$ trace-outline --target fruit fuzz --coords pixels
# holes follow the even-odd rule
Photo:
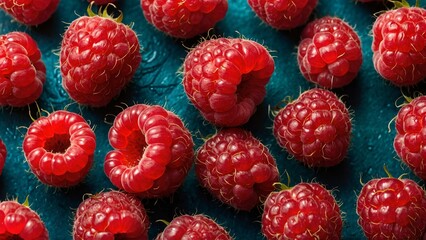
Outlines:
[[[62,85],[71,98],[80,104],[98,107],[107,105],[113,98],[117,96],[126,85],[132,78],[139,66],[141,61],[140,46],[136,33],[128,26],[121,24],[122,14],[115,19],[108,15],[108,7],[114,5],[108,4],[104,9],[100,8],[99,16],[94,14],[91,9],[93,3],[89,5],[88,11],[90,16],[83,16],[73,21],[65,32],[62,42],[60,52],[60,67],[63,80]]]

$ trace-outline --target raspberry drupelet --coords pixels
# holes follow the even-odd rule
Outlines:
[[[178,116],[160,106],[154,106],[142,104],[136,104],[125,109],[117,115],[111,128],[110,128],[108,136],[110,144],[114,149],[106,155],[104,165],[104,171],[113,184],[117,187],[125,191],[139,196],[145,198],[166,196],[174,192],[182,183],[193,163],[193,144],[192,136]]]
[[[1,176],[4,167],[7,155],[7,149],[3,141],[0,138],[0,174]]]

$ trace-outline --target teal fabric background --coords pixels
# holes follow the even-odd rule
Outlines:
[[[95,193],[113,188],[103,171],[103,158],[110,149],[107,134],[115,115],[120,112],[122,107],[136,103],[158,104],[176,112],[184,121],[192,133],[197,148],[202,144],[202,137],[215,132],[215,127],[204,121],[197,110],[189,103],[181,84],[181,76],[178,72],[188,49],[198,43],[201,39],[181,40],[171,38],[156,30],[144,19],[138,0],[119,0],[118,6],[124,13],[124,23],[133,25],[142,46],[143,61],[132,81],[117,99],[104,108],[90,108],[73,104],[61,86],[58,54],[62,35],[68,24],[81,15],[85,15],[88,3],[84,0],[62,0],[56,12],[49,21],[37,27],[28,28],[15,22],[4,13],[0,12],[0,34],[16,31],[25,31],[35,38],[43,53],[43,59],[47,67],[47,78],[43,94],[37,102],[40,107],[50,112],[64,108],[82,114],[94,128],[97,136],[97,147],[94,165],[84,182],[70,189],[57,189],[45,186],[36,179],[29,169],[22,151],[22,139],[31,121],[30,114],[36,118],[38,112],[35,104],[21,108],[0,108],[0,135],[9,149],[6,165],[0,178],[0,200],[19,198],[20,203],[28,196],[32,208],[38,212],[45,223],[53,240],[72,239],[72,228],[74,212],[86,193]],[[385,8],[382,4],[363,4],[350,0],[320,1],[311,18],[329,15],[342,18],[355,28],[361,38],[364,60],[359,76],[349,85],[334,92],[344,100],[352,113],[353,127],[351,145],[347,158],[338,166],[326,169],[309,169],[293,159],[279,147],[272,135],[272,118],[268,110],[286,96],[297,97],[301,91],[314,87],[301,76],[296,59],[300,28],[290,31],[277,31],[262,23],[252,11],[245,0],[229,0],[229,9],[225,19],[219,23],[210,35],[230,37],[243,37],[263,43],[275,58],[276,69],[267,88],[267,96],[249,123],[243,126],[269,147],[278,164],[283,182],[287,182],[285,171],[289,173],[293,185],[301,181],[318,182],[333,190],[336,199],[340,202],[344,220],[343,239],[364,239],[363,233],[357,223],[357,216],[355,211],[356,199],[362,183],[376,177],[384,177],[383,165],[387,166],[394,177],[406,173],[405,177],[413,179],[424,185],[397,157],[392,145],[395,132],[393,123],[389,124],[397,113],[403,92],[410,96],[417,92],[424,93],[424,85],[409,89],[400,89],[389,84],[376,73],[372,64],[371,41],[371,28],[375,18],[373,14]],[[200,213],[208,215],[224,226],[235,239],[263,239],[260,229],[261,207],[248,212],[239,212],[218,202],[200,187],[192,169],[181,188],[170,198],[143,200],[151,221],[149,235],[152,240],[165,226],[159,219],[170,221],[175,215]]]

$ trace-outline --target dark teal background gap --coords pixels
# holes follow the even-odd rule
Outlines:
[[[171,38],[158,31],[145,21],[138,0],[119,0],[118,6],[124,13],[124,23],[132,26],[137,33],[142,47],[143,61],[132,81],[119,97],[103,108],[91,108],[73,104],[62,87],[58,59],[58,54],[62,35],[67,25],[79,16],[86,14],[87,2],[82,0],[62,0],[57,11],[49,21],[37,27],[28,28],[15,22],[4,13],[0,12],[0,34],[16,31],[25,31],[35,38],[43,53],[43,59],[47,67],[47,78],[43,94],[37,102],[41,108],[50,112],[64,108],[82,114],[95,130],[97,141],[94,165],[84,182],[70,189],[60,189],[44,186],[31,173],[23,155],[21,146],[26,129],[31,123],[30,112],[33,117],[37,116],[37,108],[34,103],[28,107],[0,109],[0,136],[7,146],[8,152],[6,165],[0,178],[0,200],[19,198],[20,203],[28,196],[32,208],[38,212],[45,223],[53,240],[72,239],[73,214],[86,193],[95,193],[113,188],[103,171],[104,156],[111,148],[108,143],[107,134],[114,117],[124,107],[136,103],[159,104],[179,115],[193,134],[197,149],[202,143],[201,138],[216,131],[214,127],[203,120],[199,113],[189,102],[183,90],[179,69],[188,50],[202,39],[180,40]],[[248,38],[264,44],[275,58],[276,69],[267,88],[267,96],[249,123],[243,126],[269,147],[278,164],[283,182],[287,182],[285,171],[289,173],[293,185],[303,181],[321,183],[331,190],[341,205],[344,220],[343,239],[363,239],[363,234],[357,223],[356,198],[362,185],[359,181],[366,182],[373,178],[386,176],[382,166],[386,165],[394,176],[404,175],[424,185],[398,158],[392,145],[395,132],[392,120],[398,112],[397,104],[402,103],[402,92],[412,96],[414,92],[425,93],[424,84],[410,89],[400,89],[389,84],[376,73],[372,64],[371,31],[375,13],[384,9],[383,4],[364,4],[349,0],[324,1],[320,0],[312,19],[329,15],[342,18],[355,28],[361,39],[364,61],[358,76],[350,85],[333,91],[343,99],[352,112],[353,128],[351,145],[347,158],[338,166],[326,169],[310,169],[300,164],[279,147],[272,135],[272,117],[268,109],[276,105],[286,96],[297,98],[299,93],[314,86],[306,81],[299,72],[296,57],[301,28],[290,31],[277,31],[262,23],[251,10],[245,0],[230,0],[227,16],[208,34],[218,36]],[[165,226],[160,220],[170,221],[173,217],[182,214],[206,214],[224,226],[235,239],[263,239],[260,229],[261,207],[248,212],[236,211],[212,198],[208,192],[200,187],[192,168],[182,187],[170,198],[143,200],[151,221],[149,235],[152,240]]]

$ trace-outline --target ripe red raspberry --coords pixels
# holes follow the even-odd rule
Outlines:
[[[141,61],[140,46],[135,32],[129,27],[120,22],[121,18],[114,19],[105,17],[97,16],[82,16],[71,23],[64,35],[61,47],[60,56],[60,62],[61,72],[63,79],[63,85],[70,97],[79,103],[96,107],[104,106],[117,96],[134,75]],[[93,14],[89,7],[89,15]],[[103,11],[106,15],[107,8]]]
[[[274,61],[268,50],[259,43],[249,40],[236,38],[232,39],[222,38],[204,41],[189,52],[184,62],[184,70],[183,83],[185,92],[190,100],[201,113],[205,119],[216,125],[229,127],[242,125],[247,122],[254,113],[257,105],[261,103],[266,95],[266,91],[265,87],[269,80],[274,70]]]
[[[0,106],[6,106],[21,107],[33,103],[41,95],[46,77],[46,68],[41,58],[41,53],[37,45],[37,44],[31,36],[23,32],[12,32],[0,36]]]
[[[196,215],[182,215],[173,219],[164,230],[164,231],[157,236],[156,240],[167,240],[196,239],[203,239],[226,240],[231,240],[232,238],[226,230],[216,222],[205,215],[198,214]]]
[[[255,207],[258,203],[266,198],[270,192],[274,190],[273,184],[279,181],[279,174],[275,160],[266,146],[252,136],[250,132],[237,128],[231,129],[223,129],[210,138],[199,148],[196,158],[196,173],[201,185],[209,190],[211,194],[225,203],[237,209],[248,211]]]
[[[399,111],[395,120],[396,134],[394,141],[394,147],[397,154],[413,171],[416,175],[425,180],[426,180],[426,139],[424,134],[426,131],[426,122],[422,121],[426,118],[426,96],[419,96],[411,101],[411,102],[403,106]]]
[[[17,21],[23,24],[30,26],[42,24],[50,18],[56,10],[59,4],[59,0],[42,0],[44,1],[36,0],[0,0],[0,8],[9,14]]]
[[[34,240],[49,240],[48,232],[43,222],[40,217],[36,212],[29,208],[28,200],[22,204],[15,201],[6,201],[0,202],[0,239],[11,239]]]
[[[337,88],[342,87],[350,83],[357,75],[360,69],[362,62],[362,54],[360,40],[354,29],[341,19],[327,16],[313,21],[306,25],[301,35],[302,39],[298,48],[298,62],[300,71],[306,79],[323,87],[328,88]]]
[[[374,67],[381,76],[397,86],[404,86],[413,85],[423,80],[426,76],[426,44],[426,37],[424,33],[426,29],[426,9],[415,7],[403,7],[394,10],[390,10],[385,12],[378,17],[375,22],[372,29],[373,35],[373,41],[372,46]]]
[[[7,150],[5,145],[1,139],[0,140],[0,176],[1,174],[5,164],[7,154]]]
[[[127,192],[135,194],[141,197],[160,197],[173,193],[182,183],[192,165],[193,157],[193,143],[192,136],[178,116],[160,106],[152,106],[141,104],[137,104],[126,109],[117,115],[111,128],[108,135],[109,141],[114,150],[110,151],[105,157],[104,170],[108,177],[115,186]]]
[[[171,36],[178,38],[191,38],[203,33],[214,27],[218,22],[224,18],[228,9],[228,0],[144,0],[140,0],[140,4],[144,15],[148,22],[155,26],[159,30]]]
[[[140,201],[134,197],[118,191],[104,192],[91,196],[83,201],[79,206],[74,218],[73,235],[73,240],[85,240],[94,239],[111,240],[115,239],[138,240],[144,240],[148,239],[149,220],[144,207]]]
[[[305,24],[312,12],[315,8],[317,4],[318,0],[305,0],[301,1],[295,0],[287,1],[265,0],[248,0],[248,2],[251,7],[257,15],[259,17],[265,22],[269,25],[277,29],[283,30],[287,30],[295,28]]]
[[[86,122],[83,117],[75,113],[61,110],[50,113],[47,117],[43,116],[31,123],[24,138],[23,145],[23,150],[26,158],[32,171],[40,181],[48,185],[59,187],[67,187],[75,185],[82,181],[89,171],[92,165],[94,153],[96,146],[96,140],[94,132]]]
[[[268,197],[264,204],[262,219],[262,232],[269,240],[288,239],[314,239],[329,240],[340,239],[342,228],[342,222],[339,205],[329,191],[319,184],[315,183],[300,183],[291,188],[284,186],[284,189],[278,192],[272,192]]]
[[[351,120],[348,110],[345,105],[333,92],[323,89],[316,88],[308,90],[303,93],[294,101],[288,104],[278,112],[274,120],[273,129],[273,133],[279,144],[283,147],[298,160],[311,167],[327,167],[336,165],[342,161],[346,155],[350,143],[351,125]]]
[[[358,222],[368,239],[377,240],[394,239],[392,240],[407,239],[424,239],[426,232],[426,193],[418,184],[411,180],[407,179],[400,179],[389,177],[388,178],[374,179],[365,184],[362,189],[357,201],[357,214],[360,216]]]

